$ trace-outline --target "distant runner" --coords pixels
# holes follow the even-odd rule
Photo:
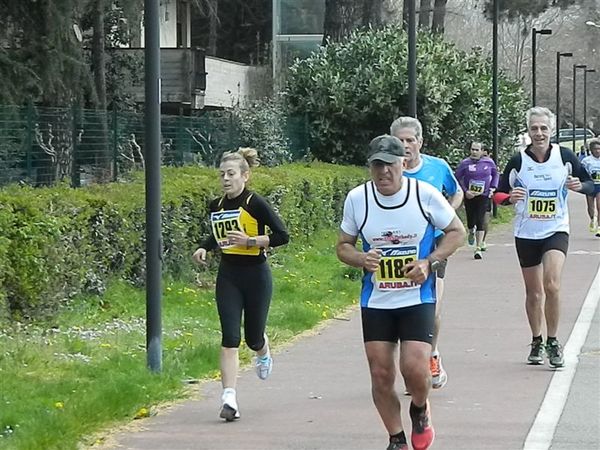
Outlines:
[[[593,184],[587,172],[582,168],[576,155],[570,150],[549,142],[555,127],[556,116],[547,108],[535,107],[527,111],[526,117],[528,130],[532,143],[511,158],[502,175],[498,190],[494,197],[495,202],[504,205],[515,204],[514,230],[516,249],[526,290],[526,310],[532,334],[531,350],[527,359],[528,364],[544,364],[544,355],[548,357],[549,365],[556,368],[564,365],[563,350],[557,338],[560,305],[559,298],[562,271],[569,245],[569,220],[567,198],[567,190],[590,194],[593,190]],[[542,325],[545,318],[548,336],[544,346],[542,334]]]

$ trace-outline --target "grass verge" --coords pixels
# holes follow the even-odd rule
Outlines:
[[[205,282],[203,287],[177,282],[165,282],[163,289],[163,371],[154,375],[146,369],[145,334],[145,291],[116,281],[102,297],[81,297],[50,323],[16,324],[0,332],[0,378],[2,382],[0,393],[0,448],[19,449],[67,449],[93,444],[89,436],[106,427],[152,413],[156,405],[190,395],[183,380],[217,377],[220,342],[220,329],[214,301],[213,285]],[[335,232],[329,231],[314,237],[311,244],[292,244],[273,255],[270,261],[276,285],[268,325],[268,331],[273,345],[277,347],[325,319],[334,317],[356,301],[359,287],[355,280],[360,273],[338,262],[334,252]],[[242,362],[249,362],[252,353],[244,348],[241,352]],[[203,280],[214,280],[209,274],[200,274]]]
[[[0,331],[0,449],[68,449],[94,444],[92,437],[101,429],[150,414],[159,404],[186,397],[189,393],[182,380],[216,378],[218,374],[220,334],[213,293],[213,274],[199,273],[203,287],[181,282],[165,281],[163,288],[163,372],[153,375],[146,369],[145,335],[145,292],[121,282],[113,282],[103,297],[80,297],[50,323],[13,324]],[[275,281],[275,290],[267,331],[274,346],[282,345],[325,319],[332,318],[357,301],[360,273],[339,263],[334,253],[335,231],[327,231],[313,237],[311,244],[292,244],[273,255],[270,261]],[[508,223],[512,217],[512,208],[500,208],[491,225]],[[250,362],[251,352],[244,348],[241,352],[242,363]]]

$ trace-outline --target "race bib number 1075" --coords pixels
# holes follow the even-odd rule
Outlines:
[[[528,213],[530,218],[540,220],[548,220],[556,218],[556,213],[558,197],[558,190],[530,190],[528,194]]]

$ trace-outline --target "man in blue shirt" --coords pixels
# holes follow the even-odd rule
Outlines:
[[[443,159],[421,153],[423,142],[422,125],[418,119],[404,116],[397,119],[391,124],[390,134],[396,137],[405,145],[405,166],[404,176],[424,181],[432,185],[446,196],[449,203],[455,210],[461,205],[463,198],[463,192],[450,167]],[[430,363],[432,378],[432,388],[441,389],[447,382],[447,375],[442,365],[437,345],[441,321],[441,301],[443,294],[443,279],[445,275],[445,263],[443,268],[437,271],[436,289],[437,295],[435,324]],[[436,230],[437,239],[444,234],[441,230]]]

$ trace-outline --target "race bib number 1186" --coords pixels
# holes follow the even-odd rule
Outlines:
[[[419,286],[404,275],[404,268],[409,263],[417,260],[418,250],[416,246],[411,247],[382,248],[382,255],[379,263],[379,267],[375,275],[376,285],[379,290],[394,290],[412,288]]]

